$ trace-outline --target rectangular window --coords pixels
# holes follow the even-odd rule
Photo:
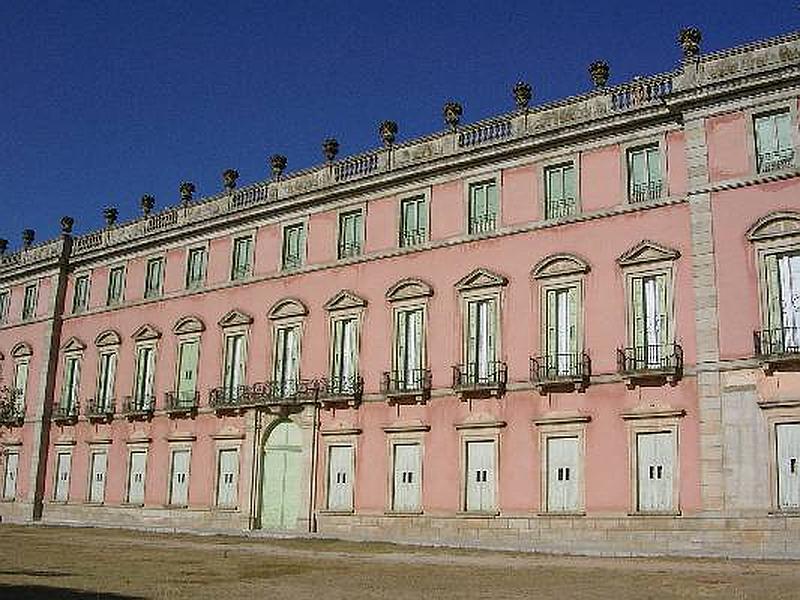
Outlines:
[[[108,276],[107,303],[109,306],[121,303],[123,299],[125,270],[124,266],[110,268]]]
[[[245,338],[244,334],[235,334],[226,336],[225,361],[224,365],[223,384],[227,397],[237,397],[241,386],[245,385]]]
[[[199,354],[199,340],[195,339],[180,343],[179,350],[179,358],[177,388],[179,402],[185,405],[193,405],[197,390],[197,374]]]
[[[575,171],[574,164],[570,163],[549,167],[545,171],[545,219],[559,218],[577,213]]]
[[[301,267],[304,263],[305,243],[304,225],[301,223],[284,227],[283,234],[282,265],[283,270],[289,270]]]
[[[202,287],[205,278],[206,264],[206,249],[202,247],[198,248],[193,248],[188,251],[186,271],[186,279],[185,284],[187,289],[197,289]]]
[[[394,461],[392,510],[400,512],[417,512],[421,510],[421,444],[411,443],[409,444],[397,444],[393,446]]]
[[[129,466],[127,498],[127,503],[140,505],[144,504],[145,483],[147,451],[134,451],[130,453],[129,462]]]
[[[484,182],[469,184],[469,220],[468,233],[473,234],[494,231],[497,226],[498,203],[497,198],[497,186],[493,179]]]
[[[331,375],[331,382],[334,391],[338,390],[345,392],[352,389],[355,383],[355,378],[357,374],[357,321],[355,317],[337,319],[333,321],[333,340]]]
[[[24,291],[24,295],[22,317],[23,320],[28,320],[33,319],[36,315],[38,292],[38,284],[32,284],[25,287]]]
[[[29,368],[29,362],[20,362],[15,364],[14,379],[14,387],[17,393],[17,404],[18,408],[24,408],[27,394],[27,388]]]
[[[274,370],[274,380],[279,394],[284,397],[294,394],[297,390],[299,378],[299,325],[294,325],[276,328],[276,340]]]
[[[58,502],[67,502],[69,495],[70,474],[71,466],[71,453],[58,453],[56,459],[56,480],[54,500]]]
[[[67,409],[71,409],[77,406],[79,390],[80,368],[80,362],[78,356],[70,356],[65,359],[64,379],[61,400],[61,407]]]
[[[800,423],[785,423],[776,425],[777,466],[778,506],[780,510],[795,510],[800,509],[800,462]]]
[[[495,379],[497,366],[496,361],[496,299],[482,299],[467,302],[466,345],[465,359],[466,363],[463,377],[464,383],[477,384],[488,384],[495,383]]]
[[[241,280],[246,278],[250,275],[252,266],[252,253],[253,239],[251,235],[234,239],[233,246],[232,266],[231,275],[231,280]]]
[[[558,289],[547,289],[545,293],[545,329],[546,366],[548,376],[566,376],[578,373],[580,362],[577,353],[578,349],[577,322],[577,286]]]
[[[654,145],[628,150],[627,156],[628,168],[629,198],[631,202],[642,202],[657,199],[662,196],[663,186],[661,170],[661,153],[658,145]]]
[[[217,505],[221,508],[235,508],[238,503],[238,482],[239,460],[239,453],[237,449],[223,449],[219,451],[218,460],[217,491]]]
[[[423,350],[424,346],[423,331],[423,309],[419,307],[408,309],[399,309],[395,311],[395,353],[394,360],[396,381],[398,390],[415,390],[422,389],[424,375]]]
[[[419,245],[428,240],[428,210],[425,196],[419,196],[402,200],[400,207],[401,212],[400,219],[400,238],[399,242],[401,247],[409,247]]]
[[[768,331],[762,340],[763,354],[779,354],[800,352],[800,254],[773,255],[765,256],[767,295],[766,327]]]
[[[495,441],[488,441],[474,441],[466,443],[466,463],[467,467],[466,476],[466,511],[495,511]]]
[[[338,259],[346,258],[360,255],[362,251],[362,212],[359,210],[346,213],[340,214],[339,226]]]
[[[0,292],[0,325],[7,323],[8,319],[9,310],[11,297],[11,291],[5,290]]]
[[[631,284],[633,315],[633,330],[634,362],[636,368],[657,368],[662,365],[662,361],[668,358],[671,353],[667,347],[670,342],[670,330],[667,287],[667,277],[665,273],[656,275],[638,276],[631,278]]]
[[[791,114],[787,111],[783,111],[754,117],[754,124],[757,171],[763,173],[790,167],[794,162],[794,148],[792,137]]]
[[[547,512],[575,512],[580,509],[579,492],[579,437],[549,437],[547,441],[546,455],[547,465]]]
[[[111,405],[114,398],[115,376],[117,357],[116,352],[105,352],[99,355],[99,364],[97,396],[98,409],[108,409]]]
[[[636,434],[637,480],[637,510],[643,512],[664,512],[674,510],[673,501],[673,459],[675,451],[674,444],[674,434],[670,432],[660,432],[656,433],[640,433]]]
[[[89,503],[100,504],[104,502],[107,465],[107,452],[92,452],[91,457],[90,484],[89,491]]]
[[[15,453],[7,453],[5,459],[5,467],[3,483],[3,500],[14,500],[16,497],[19,460],[19,454],[14,452]]]
[[[190,460],[190,454],[189,450],[173,450],[171,460],[171,477],[169,495],[169,504],[173,506],[188,506],[188,483]]]
[[[88,274],[80,275],[75,278],[72,309],[73,315],[84,311],[88,308],[89,290],[90,279]]]
[[[164,259],[160,258],[152,258],[147,261],[146,268],[145,285],[144,298],[150,298],[158,297],[162,294],[164,265]]]
[[[353,474],[354,470],[353,459],[353,446],[330,446],[328,457],[328,510],[351,511],[353,507]]]
[[[137,357],[135,381],[134,396],[135,407],[139,410],[151,407],[154,400],[154,392],[155,349],[151,346],[140,346],[137,350]]]

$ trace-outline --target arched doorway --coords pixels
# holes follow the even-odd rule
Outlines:
[[[302,462],[302,436],[300,428],[291,421],[281,421],[270,432],[263,449],[261,496],[261,529],[288,530],[295,529],[300,511]]]

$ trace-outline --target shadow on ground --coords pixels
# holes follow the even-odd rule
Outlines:
[[[95,592],[36,585],[18,585],[0,584],[0,600],[143,600],[143,597],[122,595],[109,593]]]

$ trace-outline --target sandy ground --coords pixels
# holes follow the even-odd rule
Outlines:
[[[0,529],[0,600],[118,600],[133,599],[176,600],[301,599],[337,600],[433,598],[437,600],[468,598],[558,600],[587,599],[718,599],[735,600],[800,599],[800,563],[679,559],[609,559],[426,548],[319,540],[298,540],[157,534],[126,531],[2,525]]]

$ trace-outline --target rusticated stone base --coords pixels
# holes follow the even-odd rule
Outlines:
[[[0,502],[0,522],[7,523],[24,523],[32,521],[34,508],[32,503],[19,501],[12,502]]]

